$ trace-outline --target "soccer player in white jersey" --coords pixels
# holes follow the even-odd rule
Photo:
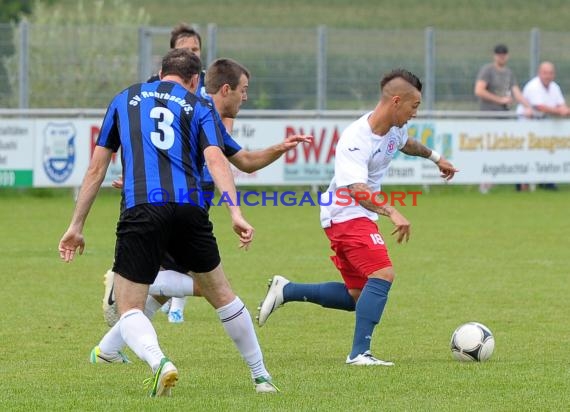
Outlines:
[[[453,165],[436,152],[409,138],[406,123],[415,116],[421,101],[421,82],[414,74],[402,69],[397,69],[385,75],[381,81],[381,98],[375,109],[351,124],[342,134],[336,147],[335,172],[327,192],[322,194],[327,199],[322,199],[320,217],[322,225],[335,254],[331,259],[342,275],[344,283],[334,282],[315,284],[304,284],[292,282],[282,276],[274,276],[270,283],[268,291],[259,309],[258,322],[260,326],[264,325],[270,315],[283,304],[294,301],[315,303],[328,308],[355,311],[356,321],[352,349],[346,360],[348,365],[374,365],[393,366],[392,362],[383,361],[374,357],[370,351],[372,334],[382,315],[395,274],[382,237],[376,224],[379,214],[388,217],[394,226],[392,233],[396,235],[398,244],[410,238],[410,222],[397,210],[388,204],[380,206],[382,199],[371,200],[372,193],[380,191],[382,180],[396,151],[400,150],[405,154],[427,158],[436,163],[443,178],[450,180],[457,171]],[[366,192],[368,199],[356,202],[356,198],[362,199]],[[339,189],[344,191],[340,198],[336,195]],[[350,206],[344,195],[350,194]]]

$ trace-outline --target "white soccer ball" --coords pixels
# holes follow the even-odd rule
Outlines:
[[[460,326],[453,332],[450,345],[453,357],[459,361],[485,361],[489,359],[493,353],[495,344],[494,337],[490,329],[481,323],[473,322],[469,322]]]

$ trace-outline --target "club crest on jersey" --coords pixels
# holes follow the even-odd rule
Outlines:
[[[396,151],[397,147],[397,143],[395,139],[391,137],[387,145],[386,153],[387,155],[391,155]]]
[[[43,165],[45,172],[49,179],[56,183],[63,182],[72,174],[75,162],[75,143],[76,131],[73,123],[48,123],[44,131],[43,160]]]

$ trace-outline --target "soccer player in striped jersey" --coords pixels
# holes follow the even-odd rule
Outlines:
[[[191,27],[185,24],[179,24],[171,30],[170,45],[170,49],[181,48],[186,48],[201,58],[201,52],[202,40],[200,34]],[[168,312],[168,319],[170,323],[182,323],[184,320],[184,310],[186,302],[186,297],[173,297],[170,301],[164,304],[164,306]],[[205,70],[201,70],[196,93],[203,97],[207,97],[204,88],[204,84]],[[203,182],[202,186],[204,190],[210,192],[214,190],[212,180],[209,173],[205,172],[205,176],[210,180]],[[175,269],[177,268],[169,257],[163,263],[169,268]],[[148,79],[148,83],[160,80],[159,75],[155,74]],[[234,147],[231,142],[224,142],[230,152]]]
[[[175,49],[163,58],[160,82],[136,84],[119,93],[109,105],[89,168],[84,179],[70,225],[60,241],[59,250],[61,259],[70,263],[77,251],[82,254],[85,244],[82,232],[85,221],[106,173],[113,152],[121,148],[124,182],[121,214],[118,222],[114,266],[114,294],[121,318],[116,326],[124,342],[151,367],[154,376],[148,380],[151,397],[168,395],[178,379],[178,370],[163,353],[151,322],[143,313],[149,285],[154,282],[163,255],[167,252],[188,272],[193,272],[204,296],[217,311],[221,319],[230,324],[252,348],[248,361],[252,365],[252,376],[256,383],[261,382],[272,392],[276,390],[266,369],[249,313],[239,298],[233,293],[222,269],[218,249],[206,209],[201,204],[201,169],[206,161],[217,186],[235,202],[237,196],[232,174],[222,150],[223,142],[210,105],[190,92],[196,89],[200,67],[199,58],[185,49]],[[238,206],[228,205],[232,226],[243,247],[247,247],[253,239],[253,227],[244,219]],[[95,350],[94,356],[105,362],[116,362]]]
[[[245,67],[232,59],[219,59],[212,63],[208,70],[206,83],[210,96],[221,116],[225,119],[232,119],[238,114],[241,103],[247,99],[247,89],[249,73]],[[150,319],[169,296],[202,296],[199,284],[181,268],[173,258],[163,260],[162,266],[169,269],[159,271],[154,283],[150,287],[150,293],[156,295],[148,297],[144,312]],[[250,172],[263,168],[277,159],[288,150],[295,147],[300,143],[310,142],[310,136],[296,135],[290,136],[283,142],[265,149],[254,151],[247,151],[234,142],[238,149],[232,149],[231,138],[224,126],[220,125],[224,142],[231,142],[225,148],[225,154],[232,163],[242,171]],[[113,301],[113,271],[108,271],[105,276],[106,291],[103,299],[104,315],[107,322],[112,327],[94,350],[101,353],[109,359],[116,359],[120,361],[120,354],[124,344],[120,334],[114,325],[118,318],[116,311],[116,305]],[[248,355],[251,351],[250,347],[235,330],[226,327],[229,323],[223,322],[225,329],[246,361],[249,365]],[[267,392],[272,390],[266,382],[258,382],[255,386],[257,392]],[[121,187],[120,182],[116,184]]]

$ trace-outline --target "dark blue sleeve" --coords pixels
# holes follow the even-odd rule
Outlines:
[[[214,111],[210,105],[199,103],[194,108],[195,112],[193,117],[199,119],[199,145],[202,150],[210,146],[218,146],[223,152],[224,148],[224,142],[218,123],[215,119]]]
[[[214,109],[213,113],[217,124],[222,136],[224,145],[224,153],[226,157],[230,157],[234,155],[243,148],[232,138],[232,137],[228,132],[220,117],[219,113]]]
[[[117,95],[110,104],[105,115],[96,144],[96,145],[108,148],[116,152],[119,148],[121,143],[117,119],[117,103],[118,97]]]

